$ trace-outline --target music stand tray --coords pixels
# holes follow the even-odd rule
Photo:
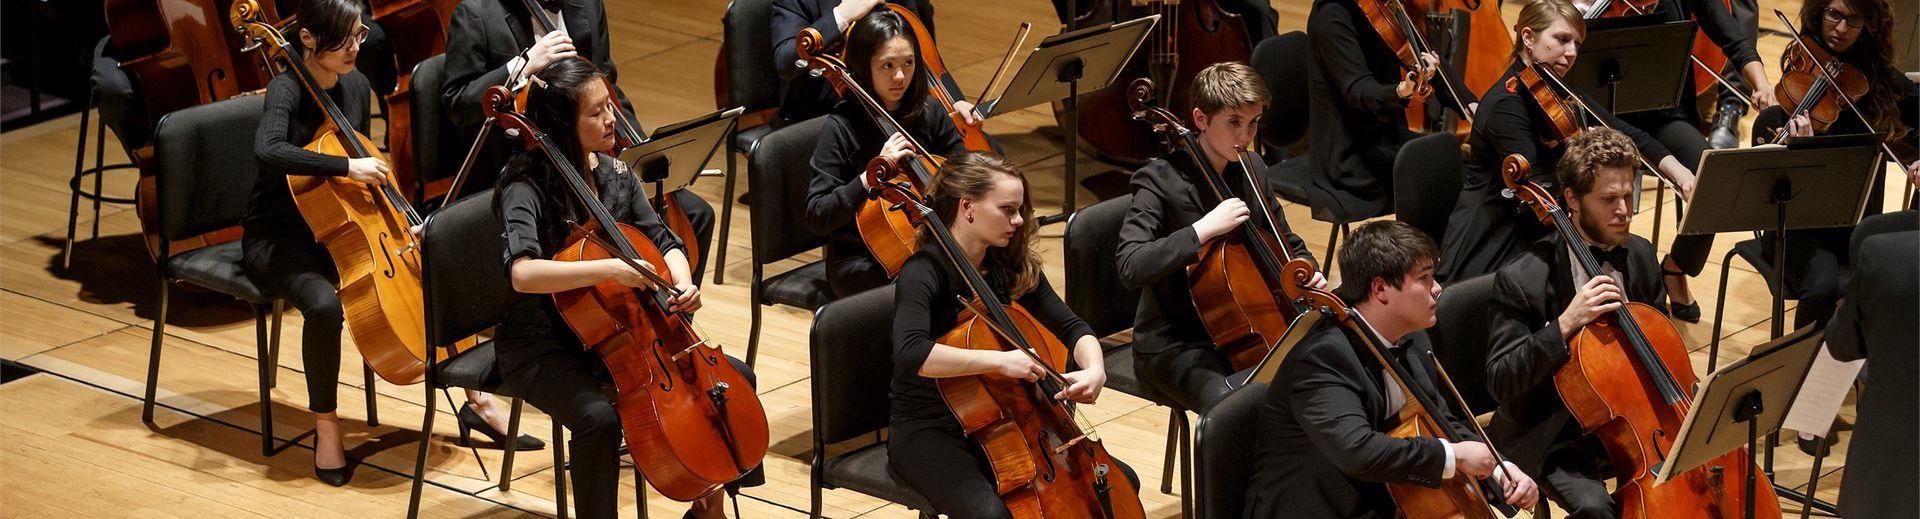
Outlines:
[[[621,153],[619,159],[631,166],[642,182],[655,184],[656,194],[678,190],[689,186],[702,175],[703,168],[719,148],[744,109],[736,107],[725,111],[716,111],[685,121],[658,128],[650,139]]]
[[[1856,225],[1863,212],[1873,178],[1881,169],[1871,138],[1840,138],[1809,139],[1791,142],[1788,147],[1770,146],[1736,149],[1710,150],[1701,158],[1693,199],[1695,203],[1681,223],[1679,234],[1687,235],[1764,230],[1776,231]]]
[[[1145,40],[1150,30],[1159,20],[1158,14],[1109,25],[1089,27],[1048,37],[1035,47],[997,98],[983,102],[977,107],[983,118],[1076,96],[1080,93],[1102,89],[1112,83]]]
[[[1563,79],[1568,86],[1604,104],[1615,115],[1680,107],[1686,77],[1690,77],[1689,56],[1696,32],[1694,21],[1660,22],[1650,15],[1596,20],[1590,26],[1587,37],[1579,47],[1580,57]]]
[[[1253,382],[1272,383],[1285,359],[1292,349],[1321,328],[1320,324],[1326,316],[1325,311],[1313,310],[1300,313],[1289,325],[1288,329],[1256,366],[1226,378],[1225,382],[1230,389],[1238,388]]]

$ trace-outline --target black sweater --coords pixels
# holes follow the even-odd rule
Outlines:
[[[251,194],[247,213],[241,221],[248,238],[283,238],[313,240],[313,235],[294,202],[287,181],[287,175],[342,176],[348,174],[348,157],[319,154],[303,148],[326,123],[324,113],[290,70],[274,77],[266,88],[263,112],[256,135],[255,150],[258,172]],[[357,71],[339,77],[334,87],[325,91],[358,132],[366,134],[370,118],[369,99],[371,88],[366,78]]]
[[[806,204],[806,221],[801,223],[814,233],[831,236],[827,251],[829,262],[847,258],[871,257],[853,222],[858,210],[866,202],[867,190],[859,180],[869,161],[878,155],[888,138],[858,104],[843,101],[828,117],[819,137],[810,165],[812,173]],[[924,108],[912,116],[894,115],[910,136],[934,154],[950,156],[965,151],[965,145],[956,128],[935,100],[929,97]]]

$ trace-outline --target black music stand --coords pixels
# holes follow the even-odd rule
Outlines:
[[[632,167],[640,182],[653,184],[655,199],[659,199],[667,193],[691,186],[699,177],[725,175],[717,171],[710,172],[704,169],[745,109],[737,107],[723,111],[717,111],[657,129],[648,140],[622,152],[619,159]]]
[[[1671,477],[1703,465],[1743,445],[1748,447],[1748,465],[1755,466],[1758,441],[1762,433],[1771,435],[1778,431],[1801,388],[1820,348],[1822,335],[1810,326],[1760,346],[1748,357],[1732,363],[1702,379],[1692,406],[1679,431],[1676,441],[1656,471],[1656,485],[1666,483]],[[1754,518],[1757,472],[1750,468],[1745,482],[1746,502],[1743,518]]]
[[[983,118],[1057,100],[1063,102],[1065,143],[1065,191],[1061,213],[1039,218],[1043,226],[1063,221],[1075,211],[1078,145],[1077,98],[1081,93],[1105,88],[1113,82],[1159,20],[1158,14],[1138,19],[1102,26],[1095,26],[1056,35],[1043,40],[1027,57],[999,98],[981,103],[977,108]]]
[[[1568,87],[1604,103],[1609,111],[1616,115],[1679,107],[1686,78],[1690,77],[1689,56],[1696,31],[1694,21],[1659,22],[1653,15],[1595,20],[1591,22],[1587,37],[1579,47],[1580,55],[1575,65],[1563,78]]]

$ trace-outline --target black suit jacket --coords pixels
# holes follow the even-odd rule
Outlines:
[[[1196,262],[1202,245],[1191,225],[1217,206],[1220,200],[1194,181],[1200,178],[1193,161],[1182,151],[1153,161],[1131,175],[1134,197],[1120,232],[1115,258],[1122,283],[1133,289],[1146,288],[1136,311],[1135,344],[1141,353],[1157,353],[1186,346],[1212,346],[1212,340],[1202,324],[1192,301],[1186,268]],[[1240,198],[1248,202],[1254,216],[1248,223],[1259,222],[1259,207],[1244,193],[1266,193],[1271,207],[1279,207],[1268,190],[1249,188],[1236,162],[1222,173]],[[1274,220],[1286,238],[1285,245],[1294,256],[1314,260],[1301,239],[1289,229],[1283,214],[1276,214]]]
[[[1920,511],[1914,490],[1920,483],[1920,457],[1912,447],[1920,426],[1915,410],[1920,407],[1920,387],[1913,374],[1920,371],[1915,337],[1920,335],[1920,310],[1915,309],[1920,293],[1916,265],[1920,265],[1920,231],[1906,230],[1872,235],[1860,241],[1845,299],[1825,332],[1830,352],[1840,360],[1869,359],[1869,378],[1857,403],[1858,417],[1847,458],[1847,484],[1841,489],[1840,508],[1848,517],[1915,517]],[[1908,211],[1885,216],[1912,219],[1915,213]]]
[[[1488,433],[1504,454],[1527,474],[1543,474],[1541,464],[1547,449],[1558,440],[1577,437],[1581,432],[1562,401],[1553,382],[1554,373],[1569,359],[1569,347],[1556,321],[1576,292],[1568,250],[1557,235],[1536,242],[1527,252],[1495,272],[1495,292],[1491,300],[1489,337],[1491,349],[1487,357],[1486,378],[1489,390],[1500,404]],[[1667,310],[1666,295],[1652,244],[1637,236],[1629,237],[1627,266],[1615,265],[1625,279],[1620,281],[1630,300]]]
[[[771,40],[775,42],[773,66],[783,83],[779,115],[783,120],[796,122],[829,113],[840,100],[826,80],[810,77],[806,66],[797,64],[796,38],[802,29],[810,27],[820,32],[829,48],[840,45],[843,37],[832,11],[842,0],[776,0],[772,5],[772,14],[770,22]],[[914,0],[888,0],[909,7],[930,31],[937,33],[934,23],[934,10],[930,1]]]
[[[1344,329],[1325,325],[1288,353],[1261,412],[1255,454],[1256,470],[1249,483],[1244,516],[1252,518],[1304,517],[1387,518],[1396,516],[1396,507],[1384,483],[1408,483],[1437,488],[1447,462],[1445,449],[1435,437],[1391,438],[1383,431],[1391,427],[1398,410],[1388,410],[1385,389],[1392,382],[1384,378],[1380,364],[1356,337]],[[1430,342],[1424,332],[1416,332],[1400,340],[1412,385],[1432,402],[1447,402],[1436,387]],[[1457,441],[1481,441],[1469,426],[1445,408],[1436,418],[1449,427]]]

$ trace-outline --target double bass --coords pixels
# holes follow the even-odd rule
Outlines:
[[[404,385],[422,381],[427,354],[446,355],[450,353],[426,346],[423,291],[419,246],[410,229],[425,222],[391,181],[372,186],[343,177],[287,175],[287,181],[292,197],[315,237],[328,251],[339,274],[338,295],[345,313],[345,324],[368,365],[386,381]],[[325,155],[386,160],[371,140],[356,131],[344,112],[327,96],[296,50],[277,28],[261,20],[255,0],[238,0],[230,10],[231,19],[257,47],[266,49],[270,61],[280,62],[292,73],[326,117],[326,122],[304,149]],[[455,353],[475,344],[470,339],[455,347]]]
[[[1159,156],[1163,148],[1154,133],[1131,123],[1132,113],[1127,108],[1133,79],[1147,78],[1162,86],[1157,103],[1177,113],[1189,113],[1189,89],[1194,75],[1209,65],[1227,61],[1250,62],[1252,55],[1251,25],[1240,15],[1225,11],[1216,0],[1099,0],[1087,2],[1083,11],[1066,13],[1068,26],[1063,32],[1086,27],[1122,22],[1157,14],[1162,16],[1147,38],[1147,44],[1132,56],[1111,85],[1104,89],[1084,93],[1078,103],[1078,132],[1081,144],[1103,160],[1137,167]],[[1065,118],[1065,110],[1056,110],[1056,117]]]
[[[1442,411],[1464,419],[1483,440],[1488,435],[1472,418],[1464,401],[1439,363],[1432,363],[1437,376],[1448,385],[1452,400],[1436,401],[1430,395],[1411,386],[1407,365],[1390,360],[1387,350],[1391,346],[1365,319],[1332,293],[1310,287],[1309,283],[1315,274],[1312,264],[1304,259],[1295,259],[1284,266],[1288,282],[1283,285],[1287,295],[1305,306],[1325,313],[1359,340],[1384,370],[1393,384],[1405,397],[1406,404],[1397,412],[1397,425],[1386,434],[1392,438],[1430,437],[1453,443],[1459,441],[1450,427],[1440,419]],[[1451,479],[1441,481],[1437,488],[1405,483],[1387,483],[1387,489],[1403,516],[1409,519],[1440,518],[1493,519],[1495,510],[1510,518],[1519,511],[1504,501],[1503,492],[1491,479],[1481,479],[1458,475]],[[1488,443],[1497,467],[1505,467],[1506,459]]]
[[[939,338],[937,343],[972,350],[1026,352],[1046,373],[1034,382],[986,374],[936,379],[940,392],[965,434],[978,444],[990,462],[993,481],[1011,516],[1020,519],[1057,518],[1145,518],[1138,492],[1089,425],[1083,427],[1074,403],[1053,398],[1069,384],[1062,374],[1071,353],[1067,347],[1017,302],[1002,302],[951,233],[946,223],[915,193],[890,180],[901,170],[881,156],[868,163],[869,188],[882,191],[881,197],[907,208],[916,225],[923,225],[950,266],[961,278],[974,297],[967,300],[954,328]]]
[[[1744,510],[1758,510],[1751,516],[1766,519],[1781,517],[1778,499],[1768,476],[1751,462],[1745,446],[1661,483],[1655,484],[1656,469],[1671,450],[1692,402],[1692,388],[1698,383],[1682,335],[1660,311],[1642,302],[1630,302],[1584,326],[1569,342],[1569,358],[1554,375],[1554,384],[1567,408],[1585,431],[1603,443],[1619,480],[1613,497],[1622,518],[1663,517],[1736,517]],[[1546,224],[1554,227],[1564,243],[1586,243],[1570,217],[1546,189],[1527,180],[1531,166],[1522,156],[1510,155],[1503,164],[1502,175],[1508,189]],[[1570,255],[1585,272],[1604,272],[1588,247],[1572,246]],[[1740,484],[1757,477],[1751,503]]]
[[[1203,246],[1198,259],[1187,271],[1193,302],[1216,347],[1226,356],[1236,372],[1258,365],[1285,333],[1299,310],[1284,293],[1286,282],[1281,269],[1293,259],[1285,244],[1283,228],[1264,195],[1247,202],[1259,208],[1256,219]],[[1208,162],[1198,135],[1183,125],[1174,113],[1153,104],[1153,81],[1140,77],[1130,87],[1129,105],[1136,119],[1145,122],[1158,133],[1166,136],[1177,150],[1183,150],[1202,178],[1194,179],[1211,198],[1203,203],[1216,203],[1236,196],[1227,179]],[[1266,186],[1264,182],[1252,178],[1253,166],[1260,161],[1242,149],[1240,159],[1247,186]]]
[[[765,409],[743,375],[728,361],[718,346],[699,336],[690,315],[669,311],[668,297],[680,295],[673,279],[639,264],[666,265],[661,251],[640,231],[616,220],[599,201],[595,191],[552,140],[513,108],[513,96],[506,87],[495,85],[484,93],[483,110],[507,129],[517,131],[521,144],[542,154],[562,178],[568,190],[591,217],[552,258],[556,261],[587,261],[613,258],[625,263],[651,281],[652,287],[638,290],[607,279],[595,285],[553,294],[555,307],[586,348],[598,354],[612,376],[617,394],[613,403],[637,468],[660,494],[683,503],[699,499],[760,465],[770,442]]]
[[[823,49],[825,39],[815,30],[807,27],[796,39],[796,49],[801,59],[807,62],[811,73],[826,78],[842,96],[862,107],[885,135],[898,134],[908,138],[915,157],[900,167],[906,171],[904,183],[897,187],[910,193],[918,200],[932,185],[933,174],[945,160],[931,154],[905,130],[877,100],[852,78],[843,61]],[[875,189],[870,189],[868,198],[856,214],[856,227],[869,250],[890,278],[898,273],[909,257],[918,249],[914,219],[907,209],[889,202]]]
[[[1408,80],[1414,80],[1425,66],[1419,59],[1420,54],[1433,53],[1442,60],[1432,77],[1441,85],[1437,89],[1428,84],[1419,84],[1405,111],[1408,129],[1424,132],[1451,131],[1464,143],[1471,127],[1471,105],[1477,102],[1477,92],[1483,92],[1503,74],[1512,46],[1511,34],[1502,27],[1498,7],[1479,0],[1437,0],[1434,6],[1403,0],[1355,0],[1369,24],[1399,59]],[[1441,99],[1450,102],[1455,109],[1441,117],[1428,109]],[[1450,46],[1442,48],[1430,43],[1428,35],[1433,33],[1444,33]],[[1464,64],[1465,78],[1454,70],[1454,63]],[[1454,21],[1464,15],[1463,23]]]

